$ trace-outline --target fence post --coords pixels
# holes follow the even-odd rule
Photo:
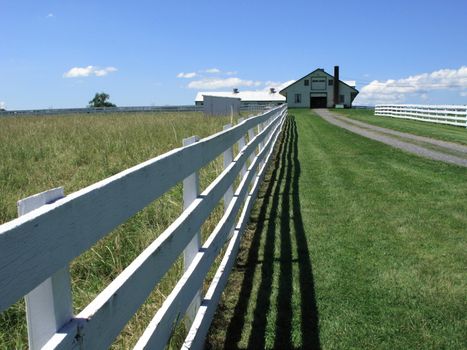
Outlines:
[[[249,142],[255,137],[254,130],[253,128],[249,129],[248,132]],[[251,166],[251,162],[252,164],[254,158],[256,155],[255,151],[253,151],[250,156],[249,158],[250,164]]]
[[[26,313],[28,334],[29,349],[39,349],[43,347],[53,334],[73,317],[70,276],[68,265],[52,275],[25,296]],[[59,187],[19,200],[17,203],[18,216],[24,215],[42,206],[53,202],[64,197],[64,191],[63,187]]]
[[[266,123],[259,123],[258,126],[258,134],[261,133],[264,128],[264,124]],[[264,147],[264,138],[259,144],[258,149],[258,154]],[[259,168],[260,170],[263,166],[264,162],[262,159],[261,162],[259,164]]]
[[[245,139],[245,135],[241,135],[243,136],[239,139],[238,144],[239,152],[244,148],[246,144]],[[241,177],[243,178],[245,175],[247,170],[246,163],[247,162],[245,162],[241,170]],[[238,120],[238,124],[239,124],[244,121],[244,118],[239,118]]]
[[[183,180],[183,209],[185,209],[198,197],[200,189],[199,188],[199,177],[198,172],[194,172]],[[192,239],[185,249],[183,254],[184,258],[184,271],[186,271],[201,247],[201,236],[199,230]],[[186,312],[185,326],[189,329],[193,321],[200,306],[201,300],[201,296],[200,291],[198,291]],[[199,136],[193,136],[188,138],[183,139],[183,146],[187,146],[199,141]]]
[[[229,148],[223,152],[223,168],[225,169],[232,163],[233,159],[233,147]],[[229,205],[233,198],[233,185],[231,185],[227,190],[224,195],[223,197],[224,207],[224,213],[226,212]],[[228,125],[224,125],[223,130],[231,129],[232,125],[233,124],[226,124]],[[234,229],[233,227],[227,239],[231,238],[233,234]]]

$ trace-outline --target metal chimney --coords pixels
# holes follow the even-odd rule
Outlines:
[[[338,103],[339,105],[339,93],[340,95],[339,86],[339,66],[334,66],[334,82],[333,86],[334,108]]]

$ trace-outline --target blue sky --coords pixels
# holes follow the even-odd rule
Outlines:
[[[245,90],[263,89],[299,78],[320,66],[331,73],[335,63],[341,66],[341,80],[357,80],[360,103],[396,102],[467,104],[467,0],[423,1],[339,1],[140,1],[82,1],[72,0],[38,1],[0,1],[0,104],[8,109],[84,107],[97,91],[110,93],[111,101],[121,106],[192,104],[197,91],[212,88],[229,91],[233,86]]]

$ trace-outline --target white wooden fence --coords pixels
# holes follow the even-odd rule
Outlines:
[[[203,110],[202,106],[188,105],[181,105],[177,106],[144,106],[124,107],[126,106],[118,107],[98,107],[76,108],[56,109],[52,108],[48,109],[26,110],[22,110],[0,111],[0,117],[5,116],[5,117],[12,116],[27,116],[36,115],[40,116],[47,115],[57,115],[78,114],[113,113],[122,113],[145,112],[195,112],[197,111],[202,112]]]
[[[56,109],[19,110],[3,111],[0,110],[0,117],[38,116],[51,115],[89,114],[110,113],[125,113],[148,112],[203,112],[205,108],[201,105],[181,105],[177,106],[154,106],[112,107],[80,108]],[[271,108],[271,105],[265,104],[251,104],[243,105],[240,105],[240,111],[260,112]]]
[[[398,104],[381,104],[375,106],[375,116],[386,116],[405,119],[410,119],[429,122],[467,127],[467,105],[420,105]]]
[[[213,315],[238,250],[241,235],[244,230],[267,165],[287,115],[287,106],[283,105],[257,116],[243,120],[234,126],[226,126],[223,131],[201,140],[194,137],[184,140],[184,146],[145,162],[67,196],[63,196],[63,189],[55,189],[18,202],[19,217],[0,226],[0,313],[25,295],[30,348],[63,349],[100,349],[109,347],[127,323],[179,256],[184,252],[185,272],[147,327],[135,348],[164,349],[175,326],[186,313],[191,325],[183,349],[201,349]],[[89,249],[101,238],[181,181],[183,185],[184,212],[82,311],[76,316],[72,315],[70,279],[68,269],[70,261]],[[224,170],[200,195],[197,171],[222,153],[224,157]],[[224,203],[224,215],[204,244],[200,246],[199,228],[223,197]],[[227,249],[206,295],[200,296],[204,279],[215,259],[227,241]],[[240,152],[233,158],[233,147],[237,143]],[[241,180],[237,188],[233,188],[235,179],[239,176]]]

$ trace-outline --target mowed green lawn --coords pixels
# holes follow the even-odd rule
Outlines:
[[[228,348],[255,349],[269,348],[284,349],[351,349],[424,349],[428,348],[467,349],[467,169],[417,157],[361,137],[329,124],[307,110],[291,109],[282,144],[278,145],[276,162],[272,166],[253,213],[251,224],[243,239],[238,259],[209,333],[207,347],[215,349]]]
[[[152,113],[76,115],[41,117],[0,118],[0,224],[16,217],[16,200],[58,186],[64,186],[66,195],[158,155],[182,145],[182,139],[194,135],[205,137],[222,130],[222,126],[230,122],[230,117],[205,117],[200,113]],[[71,269],[74,311],[78,313],[161,233],[182,212],[182,187],[178,185],[103,239],[81,256],[72,262]],[[135,343],[180,276],[183,270],[180,259],[169,272],[137,314],[129,323],[113,347],[124,349],[131,348]],[[27,349],[27,337],[24,304],[21,300],[0,315],[0,349]],[[219,158],[201,170],[200,175],[201,188],[205,188],[222,170],[222,159]],[[202,228],[203,236],[212,231],[222,214],[222,208],[217,208]],[[179,330],[171,340],[178,345],[184,340],[183,330]]]
[[[427,122],[389,117],[374,116],[374,109],[342,109],[333,111],[356,120],[382,127],[399,131],[446,141],[467,145],[467,129],[463,127],[439,124]]]

